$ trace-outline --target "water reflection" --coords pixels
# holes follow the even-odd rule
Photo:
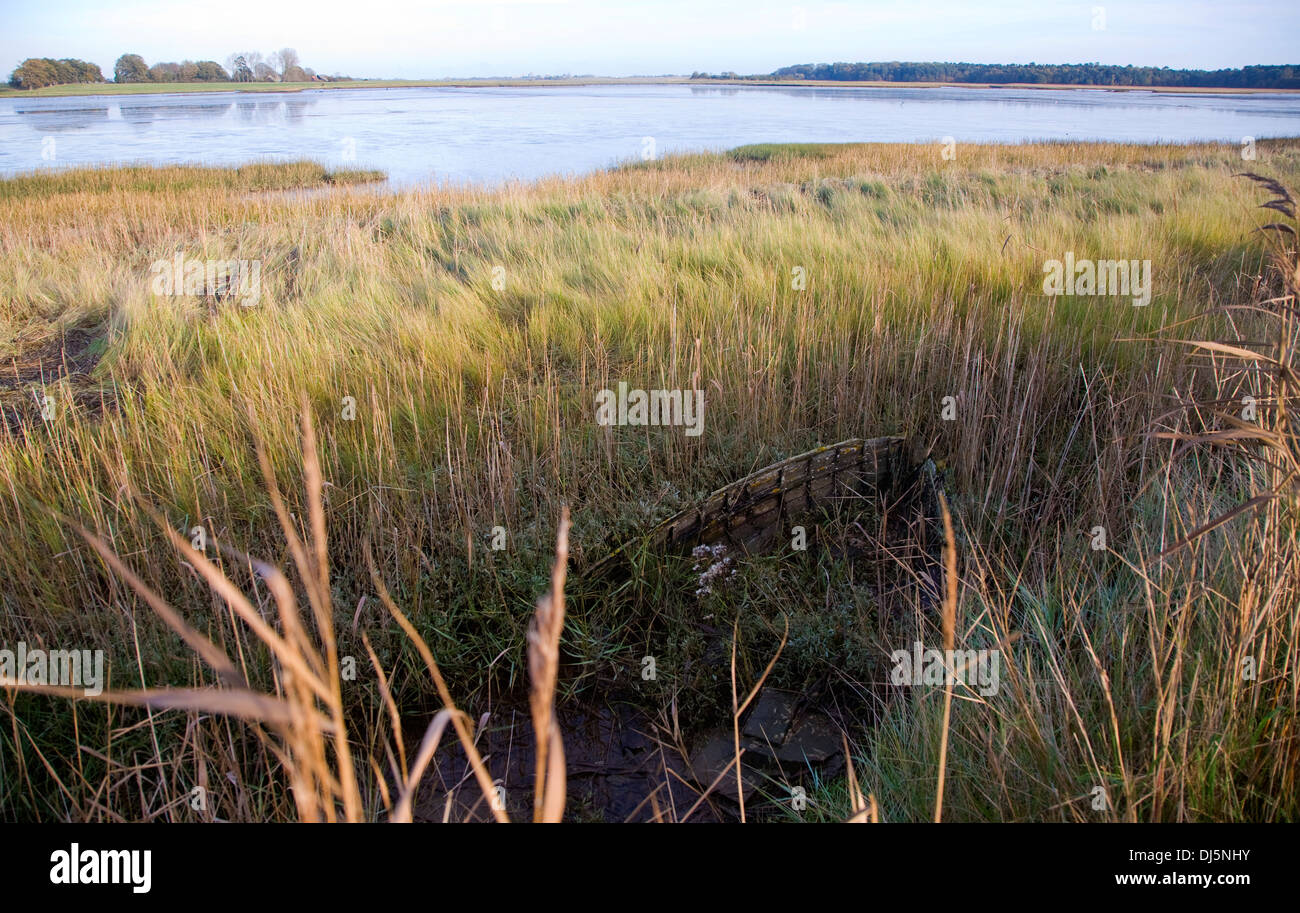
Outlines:
[[[44,104],[39,107],[16,106],[13,112],[24,125],[43,133],[59,130],[87,129],[105,118],[136,124],[147,124],[159,121],[194,121],[225,118],[233,116],[246,123],[293,123],[301,120],[307,109],[317,102],[313,97],[274,98],[270,99],[221,92],[224,97],[220,99],[180,96],[164,99],[155,96],[146,101],[127,99],[107,101],[99,105],[70,107],[52,107],[48,105],[56,99],[41,99]]]
[[[86,108],[74,109],[70,112],[54,109],[30,111],[19,110],[17,114],[22,118],[22,123],[41,134],[65,132],[89,129],[95,125],[97,121],[106,119],[108,115],[107,108]]]

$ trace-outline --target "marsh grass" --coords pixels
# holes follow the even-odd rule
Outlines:
[[[238,191],[259,192],[310,187],[321,184],[350,184],[384,180],[384,173],[376,170],[350,169],[328,169],[316,162],[304,160],[293,162],[274,162],[256,163],[230,168],[187,166],[119,166],[91,169],[75,168],[29,173],[0,181],[0,201],[33,198],[44,200],[55,194],[188,194],[207,191]]]
[[[14,396],[50,395],[56,414],[0,436],[0,575],[5,581],[0,641],[104,646],[117,689],[214,683],[107,563],[58,514],[88,529],[196,629],[237,654],[250,688],[273,693],[275,657],[242,634],[139,504],[154,504],[174,531],[199,527],[276,567],[294,561],[266,483],[306,492],[297,427],[304,397],[318,433],[322,511],[331,532],[329,599],[341,656],[374,657],[385,676],[363,676],[341,694],[362,756],[382,757],[391,707],[442,709],[424,660],[377,595],[382,582],[466,707],[525,688],[533,601],[550,577],[555,517],[571,504],[573,569],[556,689],[564,700],[637,677],[641,656],[657,656],[664,680],[639,692],[648,705],[676,701],[688,718],[731,714],[729,685],[700,676],[694,622],[710,612],[723,630],[738,622],[736,693],[747,694],[779,641],[783,615],[801,623],[770,680],[819,669],[872,704],[875,722],[849,730],[858,782],[881,820],[934,818],[940,744],[945,744],[942,819],[1294,819],[1295,613],[1293,518],[1281,497],[1152,565],[1166,547],[1251,494],[1259,473],[1238,456],[1174,450],[1151,431],[1200,432],[1209,419],[1186,404],[1230,398],[1248,372],[1195,357],[1179,340],[1193,318],[1201,340],[1259,339],[1268,317],[1237,309],[1281,294],[1235,146],[1042,145],[961,147],[951,163],[934,146],[858,145],[791,154],[683,156],[534,184],[281,199],[247,192],[252,177],[50,176],[58,193],[0,189],[0,323],[13,361],[79,327],[102,335],[102,357],[80,378],[16,384]],[[992,700],[955,692],[946,726],[942,693],[893,692],[874,676],[891,648],[944,635],[919,602],[885,625],[830,622],[871,614],[851,580],[830,591],[817,564],[759,559],[742,566],[738,596],[696,601],[685,569],[653,561],[627,586],[588,592],[580,570],[629,536],[747,472],[823,442],[888,433],[906,434],[931,450],[946,474],[961,570],[954,621],[957,643],[1004,650],[1006,685]],[[14,694],[0,739],[0,804],[11,817],[188,817],[182,797],[196,782],[214,783],[213,814],[237,820],[297,815],[280,755],[213,717],[76,707]],[[265,263],[261,306],[208,312],[201,301],[151,295],[147,264],[180,251],[197,258],[259,258]],[[595,426],[591,397],[621,380],[644,387],[705,389],[705,433]],[[1145,309],[1118,298],[1045,298],[1041,264],[1069,249],[1079,257],[1152,259],[1156,294]],[[1300,144],[1262,141],[1255,168],[1296,184]],[[858,790],[836,780],[821,797],[840,818],[867,814]],[[91,410],[77,399],[87,383],[113,397],[113,409]],[[1258,658],[1261,678],[1241,681],[1241,656]],[[270,598],[261,583],[240,582],[254,606]],[[288,517],[309,516],[310,504],[285,495]],[[1094,526],[1109,530],[1107,551],[1088,547]],[[489,548],[492,527],[508,530],[506,550]],[[942,397],[956,398],[956,419],[941,419]],[[1099,813],[1089,803],[1099,785],[1110,803]]]
[[[746,145],[734,148],[727,153],[728,157],[737,162],[768,162],[773,160],[806,159],[826,159],[845,152],[844,145],[834,144],[791,143],[784,144],[767,143]]]

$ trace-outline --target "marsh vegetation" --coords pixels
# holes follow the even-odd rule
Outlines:
[[[318,695],[352,734],[346,761],[357,784],[349,816],[381,818],[396,800],[394,723],[443,706],[420,651],[385,605],[390,599],[429,648],[455,701],[475,719],[525,700],[533,604],[549,588],[561,513],[570,509],[568,598],[556,682],[561,706],[634,705],[668,742],[728,721],[733,709],[730,654],[741,699],[766,674],[769,685],[822,696],[847,738],[854,777],[789,770],[811,798],[803,819],[849,817],[859,784],[883,820],[929,820],[942,768],[944,820],[1284,820],[1297,818],[1297,548],[1288,410],[1294,364],[1283,233],[1254,230],[1275,219],[1233,145],[1056,144],[964,147],[949,161],[932,145],[771,146],[659,159],[581,177],[488,189],[452,186],[386,194],[356,192],[317,165],[96,170],[30,175],[0,182],[0,641],[104,648],[114,689],[215,686],[220,682],[103,556],[106,550],[231,658],[247,684],[270,695],[286,688],[283,663],[167,534],[203,530],[209,560],[272,626],[281,598],[239,553],[288,569],[293,594],[318,611],[302,642],[355,659],[359,672]],[[2,689],[0,816],[9,819],[279,819],[305,814],[294,763],[258,725],[199,711],[124,708]],[[820,548],[739,557],[726,584],[701,594],[690,557],[648,556],[618,585],[583,581],[583,570],[638,533],[752,470],[830,442],[890,434],[918,442],[943,477],[957,562],[949,632],[926,584],[892,558],[883,525],[825,518]],[[960,647],[1000,650],[1003,686],[990,695],[890,685],[888,658],[895,649],[942,644],[947,632]],[[180,254],[201,260],[259,259],[262,287],[257,308],[152,293],[149,264]],[[1066,253],[1152,261],[1152,300],[1043,294],[1043,264]],[[619,385],[705,391],[703,432],[597,424],[593,396]],[[1300,141],[1261,141],[1251,170],[1300,186]],[[875,540],[875,563],[845,561],[842,537]],[[1249,509],[1163,556],[1199,527],[1255,497]],[[261,192],[329,181],[333,192],[296,198]],[[322,549],[298,563],[284,524]],[[201,814],[184,800],[201,783],[210,796]],[[780,785],[768,784],[771,814],[784,814]],[[304,460],[303,411],[314,429]]]

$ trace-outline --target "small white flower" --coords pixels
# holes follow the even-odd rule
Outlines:
[[[727,555],[727,546],[723,543],[718,543],[712,546],[698,545],[692,552],[692,556],[697,559],[693,568],[699,574],[698,587],[695,592],[697,596],[712,593],[714,583],[724,580],[735,574],[733,559]]]

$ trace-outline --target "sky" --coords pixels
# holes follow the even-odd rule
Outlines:
[[[232,51],[296,48],[304,65],[321,73],[376,78],[418,78],[541,75],[660,75],[708,72],[766,73],[788,64],[880,60],[1129,64],[1213,69],[1258,64],[1300,63],[1300,4],[1297,0],[1069,2],[1050,0],[859,0],[852,2],[739,0],[309,0],[0,0],[0,67],[5,75],[27,57],[75,57],[99,64],[107,77],[121,53],[139,53],[149,62],[212,59],[223,63]]]

